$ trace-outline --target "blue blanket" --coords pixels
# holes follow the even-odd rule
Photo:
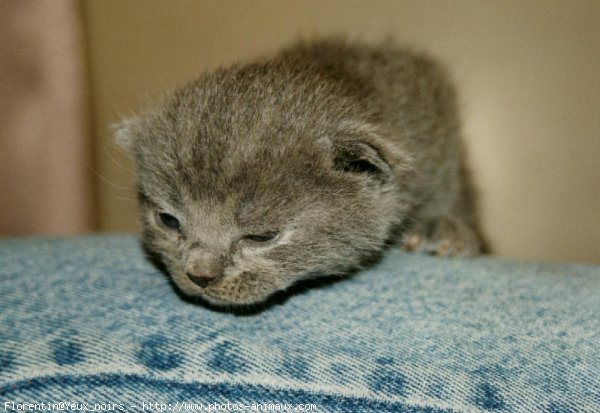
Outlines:
[[[273,407],[322,412],[542,412],[549,413],[600,412],[600,267],[594,265],[519,263],[484,257],[470,260],[446,259],[392,250],[380,263],[349,278],[308,289],[297,288],[266,306],[244,312],[216,311],[180,297],[163,274],[146,261],[135,236],[93,236],[72,238],[0,240],[0,401],[5,410],[42,410],[42,403],[63,403],[64,410],[89,410],[138,411],[258,411]]]

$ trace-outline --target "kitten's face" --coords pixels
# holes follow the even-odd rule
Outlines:
[[[302,188],[300,195],[268,187],[269,193],[254,192],[254,197],[240,196],[235,191],[219,199],[195,199],[185,194],[183,204],[175,205],[163,200],[153,202],[150,193],[143,196],[142,206],[146,245],[153,251],[159,253],[175,283],[187,295],[200,296],[217,305],[248,304],[262,301],[275,292],[286,288],[301,279],[342,272],[357,264],[366,253],[378,249],[386,236],[384,228],[378,228],[377,220],[370,220],[362,209],[368,200],[355,193],[357,201],[354,205],[346,205],[339,197],[336,201],[326,190],[315,185],[312,189]]]
[[[270,91],[255,74],[244,80],[243,71],[210,77],[179,92],[171,101],[144,117],[130,123],[119,133],[136,159],[141,210],[145,245],[163,261],[177,286],[188,296],[199,296],[216,305],[241,305],[257,303],[303,279],[346,272],[382,249],[398,216],[395,173],[390,160],[396,155],[374,138],[373,130],[359,122],[343,118],[325,107],[319,107],[310,91],[275,76],[264,80]]]

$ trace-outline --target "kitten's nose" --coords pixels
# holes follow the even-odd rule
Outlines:
[[[214,273],[196,273],[186,272],[186,274],[192,282],[200,287],[205,288],[210,284],[210,282],[218,278],[218,274]]]
[[[202,288],[206,288],[212,282],[221,277],[224,269],[222,255],[214,251],[205,249],[192,249],[190,252],[185,265],[184,270],[189,279],[195,284]]]

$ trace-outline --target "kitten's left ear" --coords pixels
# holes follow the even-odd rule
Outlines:
[[[385,182],[391,177],[392,169],[390,162],[381,152],[380,148],[370,143],[358,140],[341,140],[334,143],[334,150],[333,165],[335,169],[346,172],[365,175],[376,179],[381,182]]]
[[[327,145],[332,154],[333,168],[337,170],[349,173],[358,174],[374,179],[380,183],[388,182],[397,173],[410,167],[410,156],[401,148],[397,146],[376,129],[362,124],[360,128],[355,126],[352,131],[344,131],[338,137],[319,139],[320,143]]]
[[[133,150],[134,142],[134,137],[132,131],[132,127],[136,119],[134,118],[132,119],[127,119],[120,122],[116,123],[110,125],[114,135],[115,141],[118,145],[120,147],[128,153],[131,154]]]

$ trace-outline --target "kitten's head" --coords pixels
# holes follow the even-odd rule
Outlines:
[[[402,151],[385,142],[381,131],[371,125],[372,114],[334,82],[308,69],[302,71],[286,69],[285,65],[260,64],[217,71],[182,89],[154,110],[117,126],[117,139],[135,159],[144,243],[151,252],[159,256],[178,287],[188,296],[200,296],[215,305],[241,305],[261,302],[278,290],[283,290],[302,279],[347,272],[383,248],[390,235],[391,228],[400,221],[403,214],[399,178],[407,161]]]

